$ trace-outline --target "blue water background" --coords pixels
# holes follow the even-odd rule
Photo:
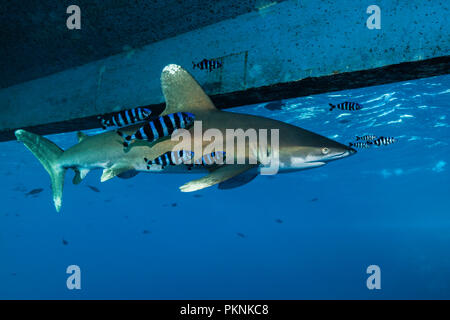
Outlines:
[[[2,199],[0,214],[0,298],[5,299],[110,299],[307,299],[316,298],[387,299],[450,298],[450,178],[449,163],[450,75],[419,80],[318,95],[282,101],[281,110],[268,110],[264,104],[232,109],[226,112],[240,112],[264,116],[292,123],[344,143],[352,142],[354,135],[371,134],[396,137],[398,142],[389,146],[359,151],[356,155],[316,169],[273,176],[261,176],[241,188],[223,191],[214,187],[194,193],[180,193],[177,187],[201,175],[163,175],[141,174],[130,180],[114,179],[100,184],[101,171],[91,172],[82,184],[75,186],[71,184],[72,172],[67,173],[61,213],[54,211],[48,175],[40,164],[23,145],[15,141],[0,144],[0,188]],[[80,265],[82,290],[68,290],[66,268],[73,264]],[[366,268],[373,263],[381,267],[381,290],[368,290]],[[346,101],[358,101],[364,108],[359,112],[329,111],[328,104]],[[48,136],[65,149],[76,143],[75,133]],[[45,189],[33,197],[24,195],[35,187]],[[100,192],[93,191],[88,185],[98,188]]]

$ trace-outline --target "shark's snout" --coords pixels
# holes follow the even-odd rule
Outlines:
[[[344,158],[350,156],[351,156],[357,153],[357,149],[356,151],[355,149],[350,147],[346,147],[345,151],[341,154],[336,157],[338,159]]]
[[[339,145],[338,147],[332,148],[331,148],[329,153],[320,157],[320,161],[328,162],[336,160],[345,158],[354,154],[357,152],[355,149],[344,145]]]
[[[357,150],[353,148],[349,147],[349,150],[348,148],[349,155],[353,155],[353,154],[357,153]]]

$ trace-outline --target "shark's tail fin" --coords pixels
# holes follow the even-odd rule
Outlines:
[[[335,105],[334,105],[330,103],[329,102],[330,107],[329,111],[332,111],[335,107]]]
[[[53,193],[53,199],[56,210],[59,212],[62,205],[62,194],[66,169],[60,166],[58,162],[64,151],[51,141],[38,135],[22,130],[16,130],[15,133],[17,140],[23,142],[25,145],[35,156],[41,163],[50,175]]]

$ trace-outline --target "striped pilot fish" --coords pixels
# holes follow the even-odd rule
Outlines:
[[[147,169],[150,169],[150,166],[155,165],[159,165],[163,168],[169,165],[177,165],[184,164],[188,165],[188,170],[195,166],[208,166],[213,165],[217,163],[223,164],[225,153],[221,151],[217,152],[213,152],[210,154],[204,155],[203,157],[196,160],[192,163],[191,161],[194,157],[194,152],[190,151],[182,150],[175,151],[171,151],[167,152],[160,156],[152,160],[145,158],[143,159],[147,164]]]
[[[144,160],[147,164],[147,169],[150,169],[151,164],[152,165],[161,165],[162,168],[169,165],[178,165],[189,161],[193,158],[194,154],[192,151],[180,150],[176,150],[178,151],[171,151],[167,152],[160,156],[152,160],[150,160],[146,158],[144,158]]]
[[[393,143],[397,141],[395,138],[391,137],[384,137],[382,136],[377,139],[369,143],[372,144],[372,143],[378,146],[384,145],[388,145]]]
[[[371,144],[372,143],[366,142],[356,142],[354,143],[349,143],[350,148],[351,147],[362,148],[370,148]]]
[[[138,123],[146,120],[152,113],[149,109],[141,107],[121,111],[113,114],[109,119],[101,118],[101,125],[104,130],[110,127],[122,127]]]
[[[356,141],[361,141],[359,140],[366,141],[372,141],[377,139],[377,136],[373,135],[366,135],[362,136],[356,136]]]
[[[203,60],[197,63],[193,62],[193,69],[197,68],[196,67],[201,70],[207,70],[212,71],[213,69],[220,68],[222,67],[222,63],[220,60],[214,59],[203,59]]]
[[[191,113],[185,112],[175,112],[177,113],[168,114],[160,117],[154,120],[150,121],[140,128],[134,134],[130,135],[126,135],[118,130],[117,133],[125,139],[123,143],[124,147],[128,147],[131,140],[145,140],[149,142],[154,142],[160,138],[170,136],[175,130],[183,128],[188,128],[193,124],[195,116]]]
[[[355,110],[359,110],[363,107],[361,105],[355,102],[351,102],[345,101],[345,102],[334,105],[330,103],[329,102],[330,107],[330,111],[331,111],[335,108],[342,110],[354,111]]]

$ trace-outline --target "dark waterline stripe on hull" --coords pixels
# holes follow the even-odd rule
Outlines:
[[[240,91],[210,96],[216,107],[222,109],[279,100],[337,91],[353,89],[436,76],[450,74],[450,56],[444,56],[425,60],[390,65],[378,68],[330,75],[312,78],[306,78],[301,80],[260,87]],[[100,128],[100,123],[97,115],[93,116],[46,124],[0,131],[0,142],[16,139],[13,132],[17,129],[24,129],[31,132],[42,135]],[[164,109],[165,104],[141,106],[152,110],[152,119],[157,117]],[[113,113],[104,115],[109,116]]]

